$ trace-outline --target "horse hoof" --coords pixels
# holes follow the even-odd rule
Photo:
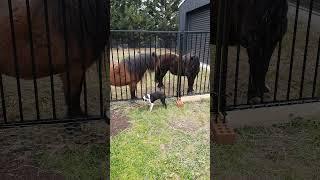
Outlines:
[[[193,91],[189,91],[191,92],[187,92],[187,95],[193,95]]]
[[[84,113],[85,112],[80,111],[69,111],[66,116],[66,118],[72,119],[83,118],[88,116]]]
[[[249,104],[253,105],[261,103],[261,98],[259,97],[254,97],[249,100]]]

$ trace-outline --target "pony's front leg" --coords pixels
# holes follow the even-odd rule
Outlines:
[[[193,87],[194,83],[194,81],[196,77],[188,77],[188,89],[187,93],[188,95],[192,95],[194,91]]]
[[[165,72],[161,72],[161,74],[160,72],[158,77],[156,77],[158,84],[157,88],[158,87],[160,89],[162,89],[164,87],[163,80],[164,77],[166,73],[167,72],[163,73]]]

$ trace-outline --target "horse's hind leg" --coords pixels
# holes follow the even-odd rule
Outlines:
[[[193,88],[194,82],[196,77],[188,76],[188,89],[187,94],[189,95],[193,94],[194,90]]]
[[[84,77],[84,73],[81,67],[73,66],[69,71],[69,83],[67,77],[67,73],[65,73],[61,74],[61,78],[63,82],[64,93],[65,97],[65,101],[68,109],[67,110],[67,117],[72,118],[84,116],[84,114],[80,106],[80,99]],[[68,91],[68,85],[70,89]]]
[[[136,94],[137,83],[133,82],[132,83],[131,82],[129,86],[130,88],[131,99],[137,99]]]

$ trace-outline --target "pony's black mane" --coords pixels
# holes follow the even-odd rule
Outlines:
[[[136,74],[142,75],[147,71],[145,70],[149,70],[153,71],[155,67],[155,57],[151,55],[153,54],[147,53],[137,53],[139,54],[131,55],[125,59],[124,60],[125,64],[125,68],[128,68],[128,71],[131,72],[138,73]]]

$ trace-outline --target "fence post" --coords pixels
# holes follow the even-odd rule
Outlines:
[[[220,0],[218,4],[219,5],[217,15],[218,15],[217,20],[217,24],[216,29],[217,29],[215,37],[216,51],[215,62],[213,66],[214,68],[214,73],[213,88],[211,94],[212,99],[211,106],[211,113],[213,117],[216,124],[218,120],[218,116],[220,109],[219,110],[220,92],[220,82],[221,60],[221,56],[222,36],[223,28],[222,30],[224,8],[223,8],[224,3],[220,3],[222,2]]]
[[[178,99],[181,98],[181,74],[182,66],[181,68],[182,58],[183,44],[183,40],[184,32],[180,33],[179,31],[179,52],[178,67],[178,73],[177,88],[177,97]]]
[[[213,100],[211,110],[215,117],[215,122],[217,122],[219,117],[223,116],[223,122],[225,123],[226,99],[226,92],[227,70],[228,48],[229,25],[228,19],[229,17],[229,13],[228,0],[218,2],[219,8],[217,22],[217,26],[216,45],[216,56],[214,68],[214,77],[213,92],[210,94],[213,96]]]

